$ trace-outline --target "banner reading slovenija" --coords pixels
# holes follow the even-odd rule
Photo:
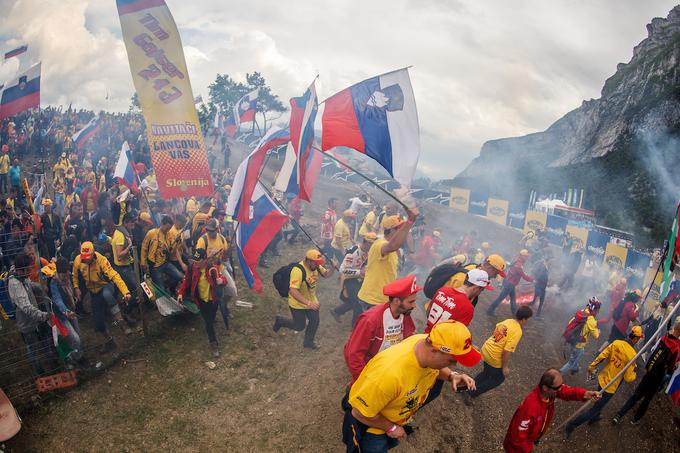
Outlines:
[[[207,196],[213,194],[213,186],[202,134],[195,105],[179,34],[171,14],[164,0],[117,0],[117,6],[135,88],[146,123],[151,157],[161,197],[165,199],[192,196]]]

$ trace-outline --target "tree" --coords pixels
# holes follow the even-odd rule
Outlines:
[[[266,83],[265,78],[257,71],[251,74],[247,72],[246,78],[249,90],[259,88],[258,100],[257,105],[257,110],[262,113],[264,122],[264,131],[267,127],[267,118],[266,114],[269,112],[275,112],[282,113],[287,110],[283,104],[279,99],[278,96],[271,93],[271,88]]]

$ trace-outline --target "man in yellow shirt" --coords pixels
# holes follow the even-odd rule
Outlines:
[[[383,221],[384,237],[377,239],[369,249],[365,277],[358,294],[359,302],[363,311],[388,301],[388,297],[383,294],[383,287],[397,279],[398,258],[398,251],[406,241],[410,231],[417,217],[417,211],[409,211],[408,212],[408,221],[403,221],[398,215],[388,216]]]
[[[226,238],[218,232],[218,223],[215,218],[211,218],[206,222],[205,227],[206,233],[199,237],[196,243],[195,250],[205,250],[208,262],[210,267],[215,266],[222,275],[226,272],[225,267],[229,254],[229,244]],[[229,297],[224,294],[223,286],[218,286],[217,291],[218,295],[217,299],[221,314],[226,328],[229,329],[230,312],[227,304]]]
[[[306,328],[304,338],[303,347],[311,349],[318,349],[319,345],[314,341],[319,322],[319,304],[316,293],[316,286],[319,276],[328,277],[333,274],[333,268],[325,269],[322,265],[326,263],[322,254],[317,250],[311,249],[306,252],[304,259],[293,267],[290,273],[288,304],[293,318],[287,318],[276,315],[273,327],[274,332],[278,332],[281,326],[299,332]]]
[[[598,364],[606,359],[606,364],[598,376],[598,389],[601,393],[601,398],[588,410],[568,423],[565,429],[565,433],[568,438],[576,428],[587,421],[590,425],[602,419],[601,411],[617,391],[622,380],[633,383],[636,379],[636,364],[632,364],[625,372],[623,376],[613,380],[636,355],[634,347],[643,337],[642,327],[638,325],[633,327],[626,340],[616,340],[604,349],[589,366],[589,374],[594,374]]]
[[[9,190],[9,180],[8,176],[10,164],[9,151],[9,146],[5,144],[6,145],[2,145],[2,154],[0,157],[0,193],[7,194]]]
[[[475,378],[476,390],[464,394],[465,405],[472,405],[472,399],[501,385],[510,372],[509,363],[510,356],[516,349],[522,336],[522,328],[533,315],[532,308],[522,304],[518,309],[514,319],[507,319],[497,324],[492,335],[487,340],[482,347],[482,354],[484,361],[483,370]]]
[[[353,244],[350,224],[356,217],[356,213],[348,209],[343,212],[343,217],[337,221],[334,227],[333,239],[331,243],[333,250],[335,259],[339,262],[343,260],[347,249],[349,249]]]
[[[149,273],[154,283],[162,289],[168,292],[165,282],[165,276],[169,281],[169,288],[171,292],[183,278],[183,273],[178,270],[169,260],[172,252],[172,245],[169,240],[168,233],[173,224],[173,219],[165,214],[162,218],[160,227],[149,230],[143,240],[141,246],[141,250],[140,265],[144,273]]]
[[[505,278],[505,261],[501,255],[493,254],[486,257],[483,262],[479,264],[471,263],[464,266],[464,268],[468,271],[476,268],[487,272],[490,280],[492,281],[498,276]],[[457,272],[449,278],[444,287],[459,288],[464,284],[467,273],[465,272]],[[476,306],[479,297],[475,297],[471,302],[473,306]],[[454,257],[450,260],[455,263],[459,258]],[[458,255],[463,257],[465,255]]]
[[[132,323],[137,322],[133,314],[138,307],[136,295],[138,284],[134,269],[133,243],[131,233],[136,221],[135,215],[131,213],[126,213],[123,217],[122,225],[116,228],[112,236],[111,243],[114,268],[122,278],[128,288],[131,289],[131,299],[124,312],[127,321]]]
[[[599,313],[601,306],[601,302],[596,297],[592,297],[584,310],[580,310],[568,323],[576,323],[576,328],[579,332],[572,334],[579,336],[574,339],[564,337],[568,344],[572,345],[569,359],[565,365],[560,369],[560,373],[564,375],[568,373],[572,375],[576,374],[579,370],[579,363],[584,353],[589,337],[596,339],[600,337],[600,331],[596,317]],[[581,319],[585,318],[581,326],[577,317]]]
[[[472,345],[472,337],[466,326],[459,322],[451,320],[436,324],[429,334],[414,335],[380,352],[369,361],[350,389],[349,398],[350,410],[346,410],[343,425],[343,441],[349,446],[357,446],[360,452],[385,452],[398,444],[400,439],[405,439],[410,429],[407,424],[413,416],[424,404],[437,379],[450,382],[454,392],[460,388],[475,389],[475,382],[469,376],[452,371],[449,366],[459,363],[467,367],[473,366],[480,361],[480,354]]]
[[[201,206],[198,212],[194,216],[192,220],[191,232],[192,242],[196,240],[199,236],[203,227],[208,220],[211,216],[210,212],[214,209],[211,202],[205,201]]]
[[[376,233],[378,229],[378,216],[380,209],[379,205],[374,205],[370,211],[366,215],[359,230],[359,236],[364,237],[366,234],[371,232]]]

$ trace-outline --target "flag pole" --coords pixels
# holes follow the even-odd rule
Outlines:
[[[375,186],[386,195],[402,206],[403,209],[407,212],[411,212],[411,209],[403,202],[390,192],[378,184],[370,178],[364,174],[358,171],[347,164],[342,162],[338,159],[333,156],[329,153],[325,153],[319,148],[313,145],[313,148],[317,151],[322,152],[324,156],[328,157],[338,163],[357,174],[358,175]]]

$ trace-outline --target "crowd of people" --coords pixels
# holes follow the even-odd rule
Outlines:
[[[78,320],[89,315],[101,340],[98,355],[117,349],[113,326],[126,336],[138,329],[148,298],[139,288],[144,281],[156,297],[171,297],[183,306],[195,306],[203,319],[211,355],[219,358],[220,348],[215,326],[218,310],[227,329],[230,321],[229,300],[234,294],[234,268],[232,264],[232,223],[225,213],[231,175],[228,145],[221,141],[224,162],[214,174],[215,194],[203,199],[158,200],[157,189],[141,118],[133,114],[98,114],[99,132],[84,144],[72,141],[73,134],[93,117],[94,112],[52,109],[22,114],[0,124],[0,178],[1,266],[7,273],[3,312],[13,315],[37,376],[58,370],[60,358],[65,367],[90,367]],[[404,217],[396,203],[380,204],[364,193],[348,199],[342,208],[339,198],[330,198],[319,221],[321,248],[310,248],[300,260],[279,268],[272,277],[275,289],[287,300],[291,317],[276,315],[271,328],[304,331],[303,348],[320,349],[316,337],[321,317],[316,285],[338,271],[340,280],[339,304],[329,311],[338,324],[350,312],[352,328],[343,351],[350,377],[343,400],[343,439],[348,451],[385,452],[410,434],[413,414],[440,396],[445,385],[462,394],[466,406],[501,385],[510,373],[511,357],[520,344],[524,327],[543,315],[549,282],[561,274],[560,289],[566,291],[576,286],[574,277],[582,271],[582,249],[573,242],[560,260],[539,233],[527,234],[518,246],[514,259],[507,261],[473,231],[448,244],[439,229],[428,229],[418,208],[406,209]],[[583,423],[595,423],[622,381],[636,380],[635,364],[620,373],[636,353],[635,346],[655,332],[662,314],[680,298],[676,289],[646,319],[640,320],[641,290],[628,288],[625,276],[613,269],[606,290],[593,283],[585,288],[593,293],[566,324],[563,336],[569,350],[562,368],[546,370],[510,420],[503,446],[509,452],[530,452],[549,428],[557,400],[595,401],[593,407],[566,425],[567,436]],[[642,399],[633,421],[638,423],[669,372],[675,370],[680,352],[680,318],[648,355],[645,376],[613,421],[617,424]],[[587,368],[594,375],[599,364],[606,363],[598,375],[597,391],[564,385],[565,378],[578,372],[588,342],[600,338],[600,329],[611,322],[611,333]],[[470,331],[483,291],[495,291],[496,296],[483,311],[494,320],[503,301],[509,300],[509,317],[497,321],[479,350],[474,345]],[[120,184],[113,176],[116,157],[124,141],[129,144],[141,184],[139,193]],[[266,257],[277,255],[279,241],[296,242],[304,207],[294,196],[285,204],[292,221],[261,257],[260,265],[267,267]],[[57,322],[67,330],[68,352],[51,354],[53,339],[50,325]],[[534,284],[531,301],[519,301],[517,294],[522,281]],[[609,318],[597,319],[603,305],[597,295],[609,301]],[[458,370],[482,363],[482,370],[473,377]],[[44,156],[30,168],[22,168],[33,154]],[[422,312],[424,325],[420,333],[413,318]],[[37,193],[31,193],[32,179],[44,182]],[[496,279],[503,279],[496,292]]]

